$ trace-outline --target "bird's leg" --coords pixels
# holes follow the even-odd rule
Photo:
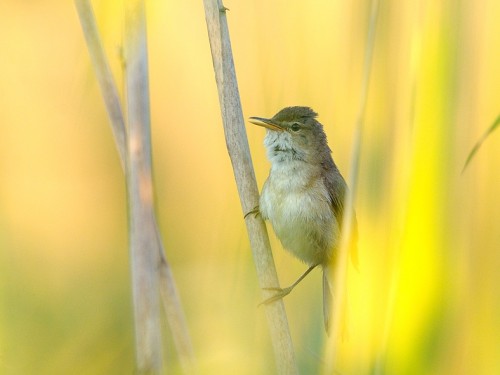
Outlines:
[[[290,293],[294,288],[297,285],[315,268],[320,264],[316,264],[309,267],[293,284],[288,287],[284,288],[271,287],[267,288],[262,288],[266,290],[274,291],[277,293],[276,294],[260,303],[259,305],[272,303],[273,302],[283,298],[284,297]]]
[[[255,218],[256,217],[260,215],[259,207],[258,205],[256,206],[250,211],[244,215],[244,219],[248,218],[246,217],[253,214]]]

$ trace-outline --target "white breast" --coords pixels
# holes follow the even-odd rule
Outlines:
[[[263,188],[260,200],[260,209],[262,216],[270,221],[276,234],[286,249],[305,262],[310,265],[324,263],[332,254],[339,236],[338,224],[334,216],[328,192],[325,187],[319,171],[310,168],[306,168],[303,161],[288,161],[281,163],[274,163],[270,175]]]

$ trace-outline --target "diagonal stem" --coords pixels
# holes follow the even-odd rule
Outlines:
[[[205,13],[213,64],[215,73],[226,143],[231,161],[242,208],[244,215],[258,205],[258,190],[250,154],[243,118],[231,48],[225,8],[220,0],[204,0]],[[298,373],[296,361],[283,302],[279,301],[272,304],[266,305],[266,314],[275,356],[277,370],[279,374],[293,375]],[[260,287],[279,284],[265,224],[260,216],[246,215],[245,221],[249,237]]]

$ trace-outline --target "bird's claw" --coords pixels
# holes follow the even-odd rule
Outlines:
[[[259,216],[260,214],[259,207],[258,205],[255,207],[250,211],[244,215],[244,219],[248,218],[246,217],[253,214],[255,218]]]
[[[285,288],[273,287],[270,287],[266,288],[262,288],[265,290],[277,292],[274,295],[269,298],[265,299],[264,301],[259,304],[259,306],[264,304],[266,305],[276,301],[283,298],[289,294],[292,290],[294,288],[290,287]]]

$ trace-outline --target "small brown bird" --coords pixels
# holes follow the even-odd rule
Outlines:
[[[325,329],[329,332],[330,314],[332,303],[332,284],[329,278],[329,269],[339,248],[344,209],[344,199],[348,188],[345,181],[333,160],[322,125],[316,120],[317,114],[311,108],[297,106],[284,108],[271,118],[250,117],[249,122],[267,128],[264,142],[271,165],[270,173],[263,187],[258,208],[251,213],[260,213],[264,220],[269,220],[283,247],[310,267],[292,286],[283,289],[269,288],[277,291],[276,295],[263,302],[270,303],[285,296],[310,272],[317,266],[321,266],[323,270],[323,306]],[[357,238],[357,226],[355,216],[353,211],[352,242],[355,250]],[[351,250],[351,254],[355,262],[355,253]]]

